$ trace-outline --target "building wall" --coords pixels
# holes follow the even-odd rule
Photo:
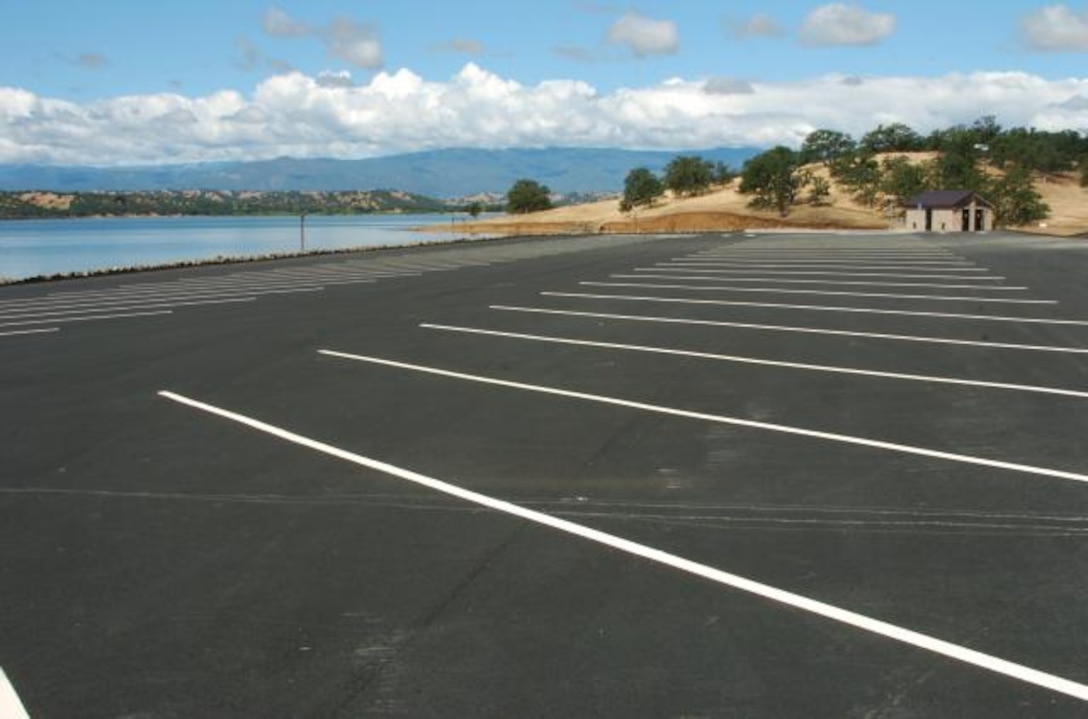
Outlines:
[[[932,209],[932,231],[941,232],[960,232],[962,228],[962,208],[952,209]],[[906,211],[905,228],[912,231],[925,231],[926,225],[926,209],[911,208]],[[974,226],[975,209],[983,209],[983,221],[981,230],[988,231],[993,229],[994,216],[991,208],[977,205],[973,203],[967,207],[970,211],[972,230]]]

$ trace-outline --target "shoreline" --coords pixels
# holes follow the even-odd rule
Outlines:
[[[149,265],[117,266],[93,270],[65,272],[10,279],[0,276],[0,288],[82,279],[150,272],[158,272],[199,267],[222,266],[314,257],[440,246],[452,246],[475,242],[484,242],[492,240],[509,239],[508,235],[492,235],[428,241],[424,240],[403,244],[363,245],[354,247],[317,249],[298,252],[283,252],[246,255],[216,256],[202,259],[186,260]]]

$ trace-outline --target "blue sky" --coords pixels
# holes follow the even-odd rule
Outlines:
[[[742,144],[793,144],[817,126],[861,133],[881,122],[904,121],[922,131],[992,113],[1005,124],[1088,131],[1088,3],[869,0],[859,3],[830,3],[811,0],[613,3],[569,0],[530,4],[498,1],[420,2],[201,0],[169,4],[134,0],[3,2],[9,3],[0,32],[0,162],[144,163],[296,156],[365,156],[445,146],[518,146],[583,145],[679,149]]]

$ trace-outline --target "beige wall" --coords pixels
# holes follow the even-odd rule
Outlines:
[[[933,209],[932,214],[932,231],[960,232],[962,227],[962,209]],[[907,230],[916,231],[925,231],[926,223],[926,211],[913,208],[906,211],[905,226]],[[988,231],[993,229],[993,213],[990,208],[982,207],[984,213],[982,230]],[[971,226],[973,227],[976,204],[972,203],[968,208],[971,214]]]

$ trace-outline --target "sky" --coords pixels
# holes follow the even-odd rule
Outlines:
[[[839,3],[814,0],[641,0],[632,4],[573,0],[528,3],[492,0],[378,2],[371,0],[189,0],[180,4],[141,0],[0,0],[0,162],[111,166],[298,157],[360,158],[450,147],[603,147],[680,150],[784,144],[795,148],[813,129],[835,129],[859,136],[879,125],[902,121],[922,133],[992,114],[1002,125],[1088,132],[1088,2],[881,0]]]

